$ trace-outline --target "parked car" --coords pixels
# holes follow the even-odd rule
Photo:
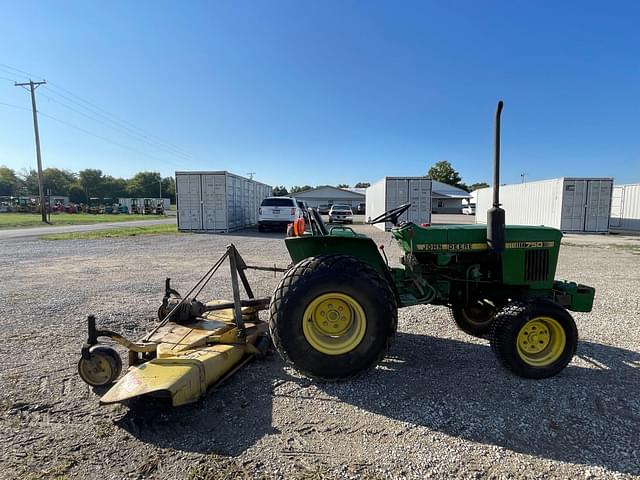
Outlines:
[[[329,205],[319,205],[318,208],[318,212],[322,215],[326,215],[329,213],[331,206]]]
[[[350,205],[333,205],[329,212],[329,222],[332,223],[340,222],[349,223],[353,223],[353,213]]]
[[[299,218],[304,218],[303,211],[298,205],[295,197],[281,197],[267,197],[262,202],[258,212],[258,231],[263,232],[267,229],[274,228],[285,230],[288,224],[293,222]]]
[[[365,214],[366,212],[366,203],[359,203],[356,209],[356,213],[359,214]]]
[[[468,215],[475,215],[476,205],[475,203],[468,203],[467,205],[463,206],[462,211],[463,214]]]

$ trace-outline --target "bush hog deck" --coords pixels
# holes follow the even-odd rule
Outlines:
[[[129,349],[129,371],[100,399],[104,404],[149,395],[170,397],[174,406],[196,401],[210,388],[239,369],[246,361],[264,352],[268,345],[267,331],[283,359],[304,374],[325,381],[346,380],[372,368],[385,356],[397,327],[397,309],[422,304],[447,305],[456,324],[469,335],[488,338],[498,361],[511,372],[526,378],[546,378],[557,374],[572,360],[578,337],[575,322],[568,311],[591,312],[595,289],[572,282],[554,280],[562,234],[558,229],[543,227],[506,226],[499,201],[500,119],[503,104],[499,101],[495,118],[494,197],[486,225],[445,225],[425,227],[398,220],[411,204],[399,206],[370,221],[393,223],[392,235],[402,249],[401,267],[389,267],[383,248],[380,253],[373,240],[347,227],[326,228],[317,210],[312,210],[307,232],[301,218],[290,227],[291,235],[285,241],[293,263],[288,269],[246,266],[233,244],[184,298],[171,288],[167,280],[165,297],[159,312],[161,323],[140,342],[131,342],[112,332],[96,330],[94,317],[89,317],[89,337],[79,363],[79,373],[86,382],[97,387],[111,385],[119,375],[122,363],[114,350],[98,343],[98,337],[107,336]],[[225,259],[229,259],[234,300],[200,303],[196,297]],[[271,298],[255,299],[244,272],[250,268],[285,272]],[[269,325],[258,318],[258,311],[269,308]],[[248,299],[241,300],[238,279],[243,283]]]

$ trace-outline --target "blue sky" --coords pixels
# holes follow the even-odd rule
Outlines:
[[[271,184],[330,184],[374,181],[385,175],[423,175],[436,160],[449,160],[467,183],[491,180],[492,118],[497,99],[503,98],[503,181],[518,182],[523,171],[529,180],[568,176],[614,176],[617,183],[640,182],[640,2],[538,1],[272,1],[210,2],[89,2],[85,1],[1,2],[0,87],[0,163],[18,169],[36,166],[29,94],[10,82],[27,78],[13,67],[53,82],[38,89],[43,165],[68,169],[99,168],[110,175],[127,177],[140,170],[158,170],[167,176],[178,170],[228,170],[242,175],[256,171],[255,178]],[[129,123],[117,127],[104,112]]]

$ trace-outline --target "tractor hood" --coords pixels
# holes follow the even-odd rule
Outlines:
[[[453,252],[480,251],[488,249],[487,238],[487,225],[439,225],[427,227],[421,227],[410,223],[393,229],[392,234],[399,243],[403,251],[452,253]],[[558,246],[562,237],[561,231],[554,228],[539,226],[525,226],[507,225],[505,229],[505,248],[549,248]]]

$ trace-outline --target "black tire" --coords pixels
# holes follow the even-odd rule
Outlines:
[[[569,364],[575,353],[578,340],[577,328],[571,315],[563,308],[549,301],[543,300],[515,301],[508,304],[494,316],[490,341],[492,349],[501,365],[520,377],[538,379],[552,377],[560,372]],[[550,319],[560,330],[557,335],[552,327],[547,332],[548,343],[560,341],[557,354],[557,358],[549,359],[548,363],[536,365],[531,364],[533,357],[520,346],[518,342],[519,334],[527,335],[526,326],[534,324],[535,320],[542,318]],[[527,339],[532,343],[536,343],[538,337],[531,338],[535,332],[531,332]],[[563,343],[560,339],[563,334],[565,338]],[[544,356],[544,350],[538,354]]]
[[[451,316],[459,328],[466,333],[475,337],[482,338],[490,333],[493,320],[496,312],[496,308],[487,302],[482,301],[478,301],[465,305],[453,305],[450,310]]]
[[[78,367],[78,372],[81,378],[88,384],[94,387],[102,387],[110,385],[116,380],[122,371],[122,361],[119,355],[113,348],[102,345],[94,345],[89,351],[90,359],[79,358]]]
[[[359,375],[377,365],[384,357],[390,346],[391,339],[397,328],[397,306],[395,297],[387,281],[367,263],[347,255],[327,255],[304,259],[289,269],[275,290],[270,306],[270,334],[275,347],[284,360],[305,375],[324,381],[334,381],[345,380]],[[365,330],[362,339],[348,353],[330,354],[319,351],[310,344],[304,332],[303,319],[305,311],[312,302],[324,295],[338,292],[355,300],[364,313]]]

